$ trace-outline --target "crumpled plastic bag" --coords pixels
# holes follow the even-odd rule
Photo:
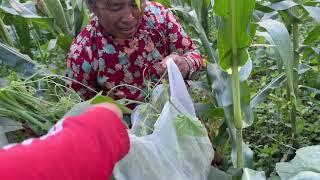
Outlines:
[[[196,117],[195,112],[191,98],[188,92],[181,74],[177,66],[172,60],[168,60],[167,63],[170,91],[170,100],[166,102],[159,117],[154,124],[153,132],[144,136],[138,135],[136,127],[141,128],[143,121],[134,120],[133,125],[133,129],[129,130],[129,135],[131,146],[128,154],[122,160],[117,163],[113,173],[116,180],[207,180],[214,152],[205,128]],[[132,115],[133,119],[136,119],[135,114],[136,110]],[[137,109],[142,107],[137,106]]]

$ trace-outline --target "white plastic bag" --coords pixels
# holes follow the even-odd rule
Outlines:
[[[118,180],[206,180],[208,176],[214,152],[206,131],[203,125],[195,117],[195,112],[191,98],[188,92],[181,74],[178,68],[172,60],[167,61],[170,90],[170,101],[166,102],[160,116],[154,125],[154,130],[152,134],[139,137],[135,134],[136,131],[129,131],[129,134],[131,146],[128,155],[117,164],[114,170],[114,177]],[[177,115],[189,116],[192,123],[181,124],[177,124]],[[190,129],[187,125],[194,128],[198,128],[196,133],[192,133],[192,128]],[[134,127],[138,127],[140,124],[135,124]],[[138,123],[143,121],[135,121],[134,123]],[[199,131],[204,133],[199,133]]]

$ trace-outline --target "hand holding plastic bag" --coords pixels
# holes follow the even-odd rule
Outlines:
[[[188,92],[183,79],[179,70],[172,60],[167,61],[170,90],[170,100],[166,102],[160,116],[154,125],[154,130],[152,134],[140,137],[133,133],[137,131],[129,131],[131,146],[130,150],[127,156],[117,164],[114,173],[115,178],[119,180],[190,180],[206,180],[210,170],[210,165],[213,158],[213,149],[209,139],[205,128],[195,116],[195,112],[191,98]],[[142,121],[132,122],[136,128]]]

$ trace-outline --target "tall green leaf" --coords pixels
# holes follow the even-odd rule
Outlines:
[[[19,16],[17,16],[12,18],[13,20],[14,26],[19,38],[19,42],[21,46],[20,47],[22,51],[20,52],[27,54],[32,57],[31,49],[32,47],[32,40],[30,32],[30,28],[29,25],[28,20],[25,19]]]
[[[294,66],[293,62],[294,60],[293,49],[290,36],[285,26],[281,23],[277,21],[269,19],[258,22],[258,24],[266,30],[269,34],[272,39],[272,43],[276,46],[276,49],[278,52],[285,68],[285,73],[288,81],[288,85],[292,96],[295,97],[293,83],[294,79],[293,78],[293,66]]]
[[[212,89],[219,107],[223,108],[225,117],[226,123],[228,127],[229,135],[230,137],[232,150],[231,155],[232,162],[234,167],[237,167],[236,162],[237,157],[236,144],[236,129],[235,129],[233,113],[232,108],[232,94],[231,75],[228,74],[220,69],[220,68],[217,64],[213,64],[209,63],[207,71],[208,71],[208,77],[212,83]],[[250,92],[246,91],[245,85],[242,85],[243,89],[241,93],[242,97],[241,98],[243,112],[242,113],[243,119],[243,123],[247,126],[252,124],[253,120],[253,115],[252,110],[249,105]],[[251,149],[242,141],[242,145],[244,164],[245,167],[253,167],[253,153]],[[240,70],[239,76],[243,76],[243,81],[247,80],[245,78],[250,71],[245,70],[243,71]]]
[[[205,51],[207,54],[209,58],[209,61],[213,63],[217,63],[217,61],[215,57],[213,49],[210,43],[204,28],[201,23],[195,10],[190,10],[191,7],[182,6],[184,7],[177,6],[173,6],[173,8],[172,9],[180,12],[183,14],[186,21],[191,22],[190,25],[193,26],[197,33],[200,39]]]
[[[296,7],[298,6],[304,9],[308,14],[308,16],[312,18],[315,22],[320,23],[320,7],[309,6],[301,4],[291,0],[284,0],[282,1],[270,4],[269,7],[274,10],[279,11],[288,10],[294,7]]]
[[[245,64],[248,58],[248,56],[246,52],[246,48],[250,46],[252,39],[251,37],[252,33],[252,29],[250,23],[251,18],[254,10],[255,2],[254,0],[239,0],[235,1],[236,5],[234,6],[236,7],[235,22],[236,22],[235,26],[236,27],[231,27],[232,21],[231,17],[230,2],[227,0],[216,0],[214,4],[214,10],[216,14],[222,18],[222,20],[219,26],[218,41],[218,46],[220,59],[220,63],[221,67],[225,70],[231,68],[232,64],[231,58],[232,40],[231,32],[232,28],[234,28],[236,35],[236,45],[238,50],[238,54],[239,60],[238,65],[241,66]]]
[[[13,47],[14,46],[13,39],[10,35],[8,31],[8,29],[4,23],[2,19],[2,17],[0,17],[0,37],[2,40],[4,42]]]
[[[59,29],[60,33],[63,33],[72,34],[70,26],[69,22],[68,24],[67,16],[61,4],[60,0],[43,0],[43,1],[45,5],[45,9],[50,18],[54,18],[57,25],[56,29],[57,28]]]
[[[181,135],[194,136],[201,136],[199,137],[207,136],[207,132],[206,129],[202,123],[196,118],[183,115],[179,115],[175,118],[175,122],[174,123],[176,128],[177,134]]]

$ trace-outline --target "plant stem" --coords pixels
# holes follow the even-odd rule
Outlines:
[[[237,168],[239,169],[243,168],[243,162],[242,141],[242,116],[241,112],[240,91],[240,83],[239,79],[238,62],[238,52],[236,32],[236,0],[231,0],[231,6],[232,32],[231,37],[232,35],[232,77],[233,97],[233,102],[234,116],[235,126],[237,130],[237,139],[236,137],[237,145]]]
[[[297,51],[297,50],[299,47],[299,26],[297,22],[294,22],[292,26],[293,42],[294,59],[293,66],[293,86],[294,92],[291,93],[294,93],[297,98],[298,82],[298,78],[299,80],[298,71],[300,62],[299,61],[299,54]],[[297,149],[298,147],[297,141],[296,140],[297,136],[296,127],[296,102],[295,104],[296,99],[290,95],[290,112],[291,126],[291,130],[292,146]]]
[[[7,28],[4,23],[1,16],[0,17],[0,36],[4,42],[5,42],[12,47],[14,47],[14,45],[13,40],[8,31]]]

